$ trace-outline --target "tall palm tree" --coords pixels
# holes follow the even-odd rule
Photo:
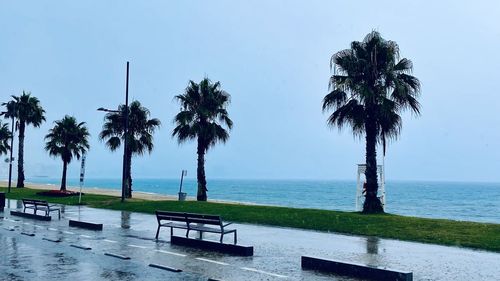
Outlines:
[[[0,120],[0,155],[5,154],[7,154],[10,149],[9,141],[12,136],[12,135],[8,127],[8,124],[4,123],[3,124]]]
[[[378,190],[376,149],[377,143],[382,143],[385,152],[386,141],[399,137],[402,126],[401,112],[408,109],[416,115],[420,115],[420,105],[417,100],[420,90],[420,81],[412,75],[412,62],[405,58],[400,59],[398,46],[396,42],[384,40],[378,32],[374,31],[366,36],[362,42],[357,41],[351,42],[351,48],[337,52],[331,57],[331,66],[335,72],[330,79],[330,93],[323,98],[323,111],[334,109],[327,121],[329,125],[341,128],[345,126],[351,126],[354,136],[360,137],[365,136],[366,144],[366,192],[363,213],[374,213],[383,212],[383,207],[377,195]]]
[[[126,178],[128,183],[125,197],[132,198],[132,179],[131,175],[132,159],[132,155],[142,155],[146,152],[151,153],[153,149],[153,135],[155,131],[161,124],[160,120],[155,118],[149,119],[150,111],[145,107],[143,107],[139,101],[134,101],[129,105],[128,116],[128,128],[127,149],[125,153],[127,163]],[[105,122],[99,137],[101,140],[106,141],[106,146],[112,151],[117,150],[120,146],[125,137],[124,130],[124,119],[126,111],[125,105],[120,105],[117,112],[110,112],[105,115]]]
[[[18,96],[12,96],[12,100],[3,104],[7,109],[7,114],[4,115],[5,118],[16,118],[18,123],[17,124],[19,132],[18,139],[19,139],[18,158],[18,172],[17,187],[24,187],[24,182],[25,178],[24,173],[24,146],[25,130],[27,125],[32,125],[35,127],[39,127],[45,121],[44,110],[40,104],[39,100],[35,97],[31,96],[31,93],[23,91],[22,95]]]
[[[63,164],[62,177],[60,191],[66,191],[66,180],[67,166],[75,156],[78,160],[89,148],[88,139],[90,135],[84,122],[77,123],[76,117],[66,115],[63,119],[55,121],[55,125],[45,137],[46,143],[45,149],[46,149],[52,157],[61,157]]]
[[[189,140],[197,139],[197,178],[198,184],[197,201],[207,201],[207,185],[205,173],[205,155],[209,148],[220,142],[225,143],[229,138],[229,134],[223,126],[224,124],[229,130],[233,127],[233,122],[229,117],[226,108],[230,101],[230,95],[221,89],[220,82],[212,83],[207,77],[198,84],[190,80],[184,94],[175,97],[180,103],[182,107],[180,112],[175,116],[174,121],[176,125],[171,136],[177,136],[179,144]]]

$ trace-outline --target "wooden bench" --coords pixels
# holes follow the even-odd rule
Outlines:
[[[45,216],[49,216],[51,211],[57,211],[58,213],[58,217],[60,220],[60,208],[55,206],[58,206],[56,205],[49,205],[47,201],[34,199],[22,199],[23,205],[24,207],[23,212],[26,212],[26,209],[33,209],[36,216],[37,211],[41,211],[45,212]]]
[[[202,232],[216,233],[220,233],[220,242],[222,243],[225,234],[234,233],[234,244],[237,244],[237,229],[225,229],[225,227],[233,223],[228,223],[224,224],[220,216],[212,215],[188,213],[161,211],[156,211],[156,215],[158,223],[158,226],[156,235],[156,239],[158,239],[159,232],[161,227],[170,227],[170,235],[173,236],[173,228],[186,229],[186,238],[188,237],[190,231],[199,231],[200,235],[200,239],[202,239]],[[168,222],[161,222],[166,221]]]

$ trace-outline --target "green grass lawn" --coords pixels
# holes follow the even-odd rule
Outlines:
[[[124,203],[120,203],[120,198],[111,196],[87,194],[82,197],[85,204],[91,207],[147,213],[152,213],[156,210],[163,210],[212,214],[221,215],[225,220],[229,221],[296,228],[358,235],[375,236],[379,237],[446,245],[459,246],[500,252],[500,224],[495,224],[409,217],[389,214],[377,215],[366,215],[354,212],[347,212],[311,209],[304,209],[281,207],[216,203],[205,202],[151,201],[132,199]],[[6,195],[10,199],[32,198],[41,199],[56,203],[71,205],[78,205],[78,197],[57,198],[35,195],[40,191],[27,188],[21,189],[13,188],[11,193]],[[6,188],[0,188],[0,192],[6,192]]]

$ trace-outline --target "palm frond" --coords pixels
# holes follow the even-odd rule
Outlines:
[[[174,98],[181,103],[181,111],[175,115],[174,120],[175,127],[172,132],[172,137],[176,137],[179,143],[198,138],[202,140],[202,142],[207,144],[207,149],[219,142],[227,142],[229,135],[223,125],[229,130],[233,127],[233,122],[230,118],[226,108],[230,102],[230,95],[223,90],[220,82],[212,83],[208,78],[204,78],[199,84],[189,80],[189,84],[182,95],[178,95]]]
[[[146,152],[152,153],[153,147],[153,134],[161,125],[161,121],[156,118],[149,119],[150,113],[149,109],[141,105],[139,101],[134,100],[129,105],[128,110],[123,104],[119,105],[118,110],[120,112],[111,112],[106,114],[104,118],[105,122],[99,135],[100,140],[106,141],[106,146],[112,151],[118,150],[125,138],[125,128],[124,124],[126,113],[128,111],[128,134],[127,143],[128,149],[133,154],[138,155],[142,155]]]
[[[330,60],[330,68],[334,71],[329,81],[329,92],[324,98],[322,104],[323,111],[333,110],[327,120],[329,126],[341,129],[347,126],[351,127],[354,135],[359,137],[365,134],[365,125],[368,119],[376,121],[377,141],[382,142],[385,150],[386,142],[397,138],[401,132],[402,124],[400,112],[408,109],[416,115],[420,115],[420,105],[417,99],[420,92],[420,81],[411,74],[413,67],[411,60],[404,58],[400,59],[400,51],[397,42],[384,40],[378,31],[372,31],[361,41],[352,42],[349,49],[342,50],[334,54]]]
[[[39,127],[45,120],[45,111],[41,105],[39,100],[28,92],[23,91],[23,93],[19,96],[12,96],[12,100],[6,103],[1,104],[5,106],[7,110],[3,117],[7,118],[15,118],[19,120],[19,122],[29,125],[33,125],[35,127]]]
[[[3,123],[0,120],[0,155],[5,154],[11,149],[9,142],[9,141],[12,137],[12,134],[9,129],[7,124]]]
[[[67,163],[70,163],[73,157],[80,158],[81,154],[85,153],[90,147],[88,141],[90,135],[84,122],[77,123],[76,118],[66,115],[63,119],[55,121],[55,125],[54,126],[45,137],[46,142],[45,149],[48,152],[50,156],[57,157],[61,157],[61,159]]]

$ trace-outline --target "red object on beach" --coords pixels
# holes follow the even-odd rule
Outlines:
[[[52,197],[63,197],[78,196],[79,194],[79,192],[75,192],[66,190],[67,191],[55,190],[50,190],[48,191],[38,192],[37,195],[40,195]]]

